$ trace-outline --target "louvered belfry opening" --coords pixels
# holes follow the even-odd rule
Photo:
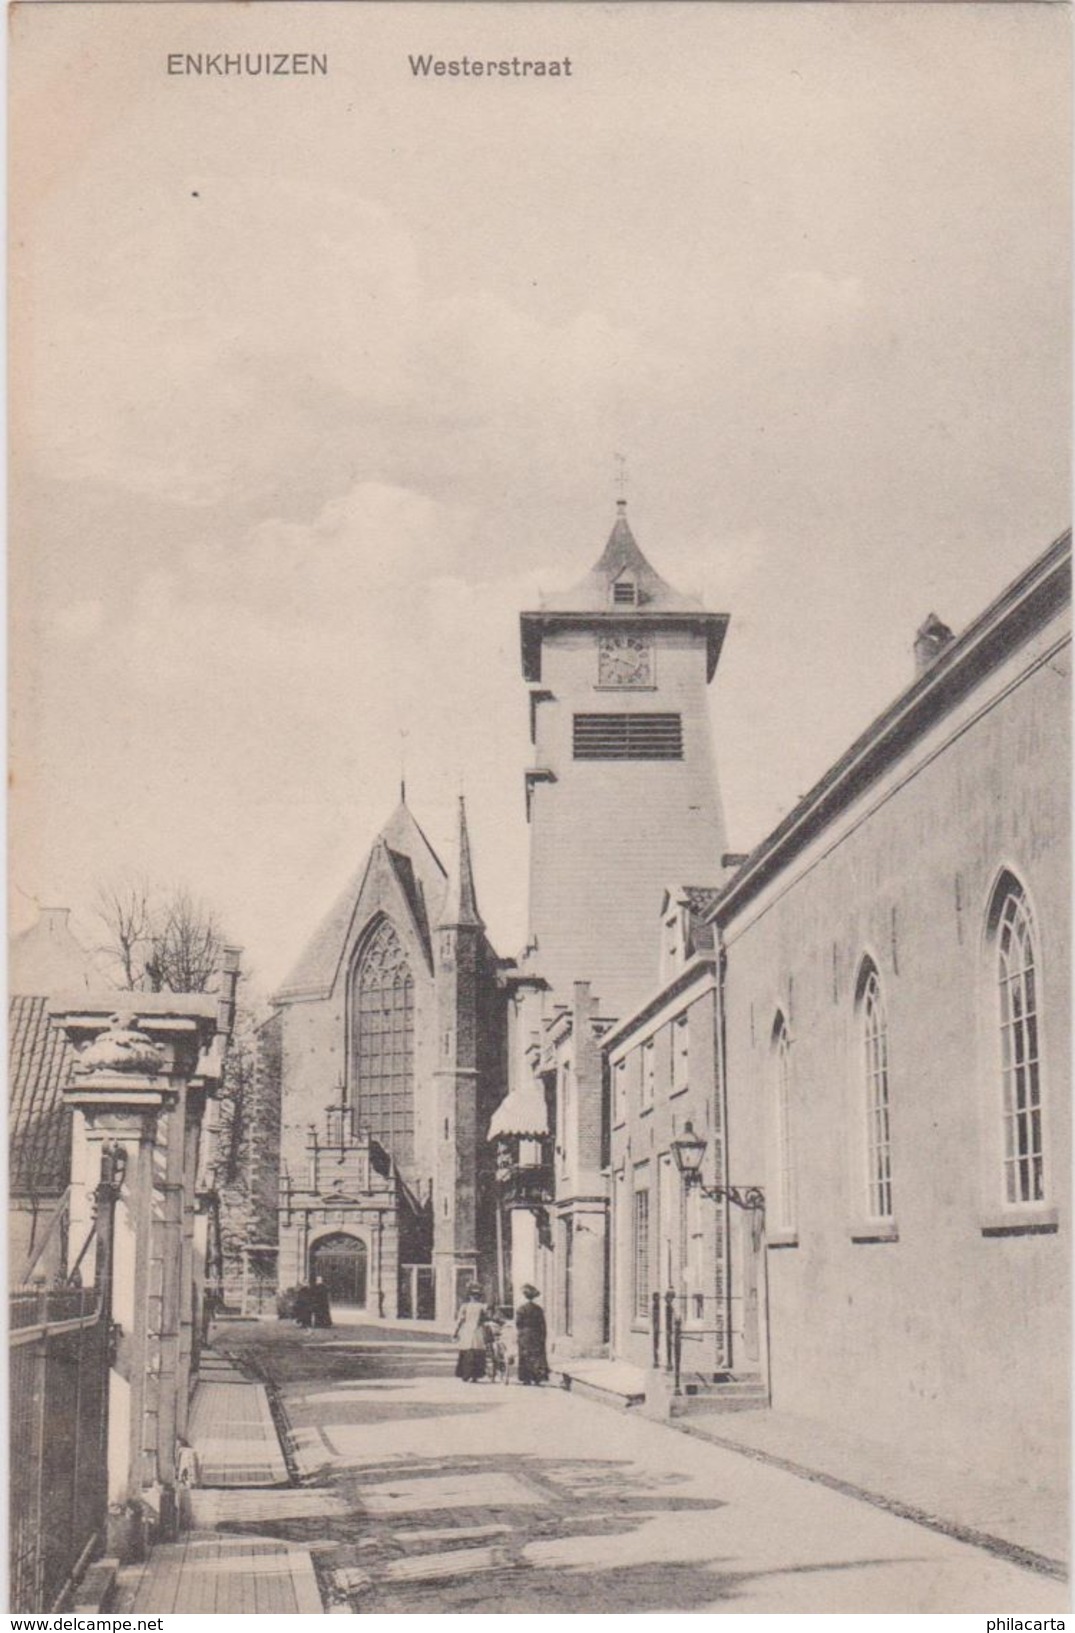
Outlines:
[[[681,760],[683,756],[682,717],[677,713],[575,714],[574,719],[573,753],[576,760]]]

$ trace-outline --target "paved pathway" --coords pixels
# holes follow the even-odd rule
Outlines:
[[[189,1432],[191,1445],[196,1457],[199,1485],[206,1487],[254,1487],[287,1484],[289,1476],[263,1385],[246,1380],[235,1369],[213,1368],[208,1377],[199,1381],[192,1406]]]
[[[308,1551],[276,1541],[198,1532],[175,1544],[157,1545],[144,1564],[126,1567],[119,1573],[109,1613],[141,1616],[172,1613],[318,1613],[324,1608]]]
[[[220,1354],[206,1351],[191,1412],[190,1437],[201,1487],[242,1489],[198,1489],[182,1493],[190,1528],[177,1543],[155,1545],[146,1561],[119,1571],[109,1608],[118,1613],[140,1615],[167,1613],[284,1613],[321,1612],[323,1605],[309,1551],[302,1546],[261,1533],[279,1522],[333,1511],[333,1500],[319,1493],[290,1490],[288,1472],[263,1384],[248,1379]]]
[[[254,1354],[281,1389],[307,1491],[335,1500],[332,1508],[271,1524],[271,1535],[312,1550],[328,1608],[375,1612],[757,1611],[762,1612],[977,1612],[995,1615],[1048,1614],[1069,1608],[1067,1586],[777,1468],[555,1389],[463,1385],[452,1376],[453,1351],[443,1339],[341,1328],[301,1339],[289,1328],[236,1328],[220,1341]]]

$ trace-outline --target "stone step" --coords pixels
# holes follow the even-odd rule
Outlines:
[[[716,1381],[697,1379],[683,1382],[683,1394],[673,1403],[673,1414],[679,1417],[695,1411],[709,1413],[722,1412],[755,1411],[766,1408],[769,1404],[767,1388],[759,1378],[749,1377],[725,1377]]]

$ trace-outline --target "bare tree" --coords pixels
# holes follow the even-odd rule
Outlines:
[[[145,968],[151,991],[204,992],[212,985],[219,970],[224,941],[220,926],[214,911],[192,895],[185,886],[180,886],[167,899],[156,917],[152,938],[152,955]]]
[[[166,893],[155,889],[143,878],[130,881],[117,881],[99,887],[95,908],[108,940],[101,950],[111,958],[121,985],[129,990],[187,992],[204,992],[216,983],[225,939],[216,913],[183,884]]]
[[[128,990],[144,989],[146,960],[152,955],[152,890],[144,876],[132,880],[115,880],[99,885],[95,900],[95,914],[105,929],[106,941],[98,950],[112,961],[120,984]]]

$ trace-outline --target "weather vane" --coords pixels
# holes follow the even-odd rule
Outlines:
[[[626,502],[627,490],[627,465],[626,456],[619,453],[614,453],[615,469],[614,485],[620,502]]]

